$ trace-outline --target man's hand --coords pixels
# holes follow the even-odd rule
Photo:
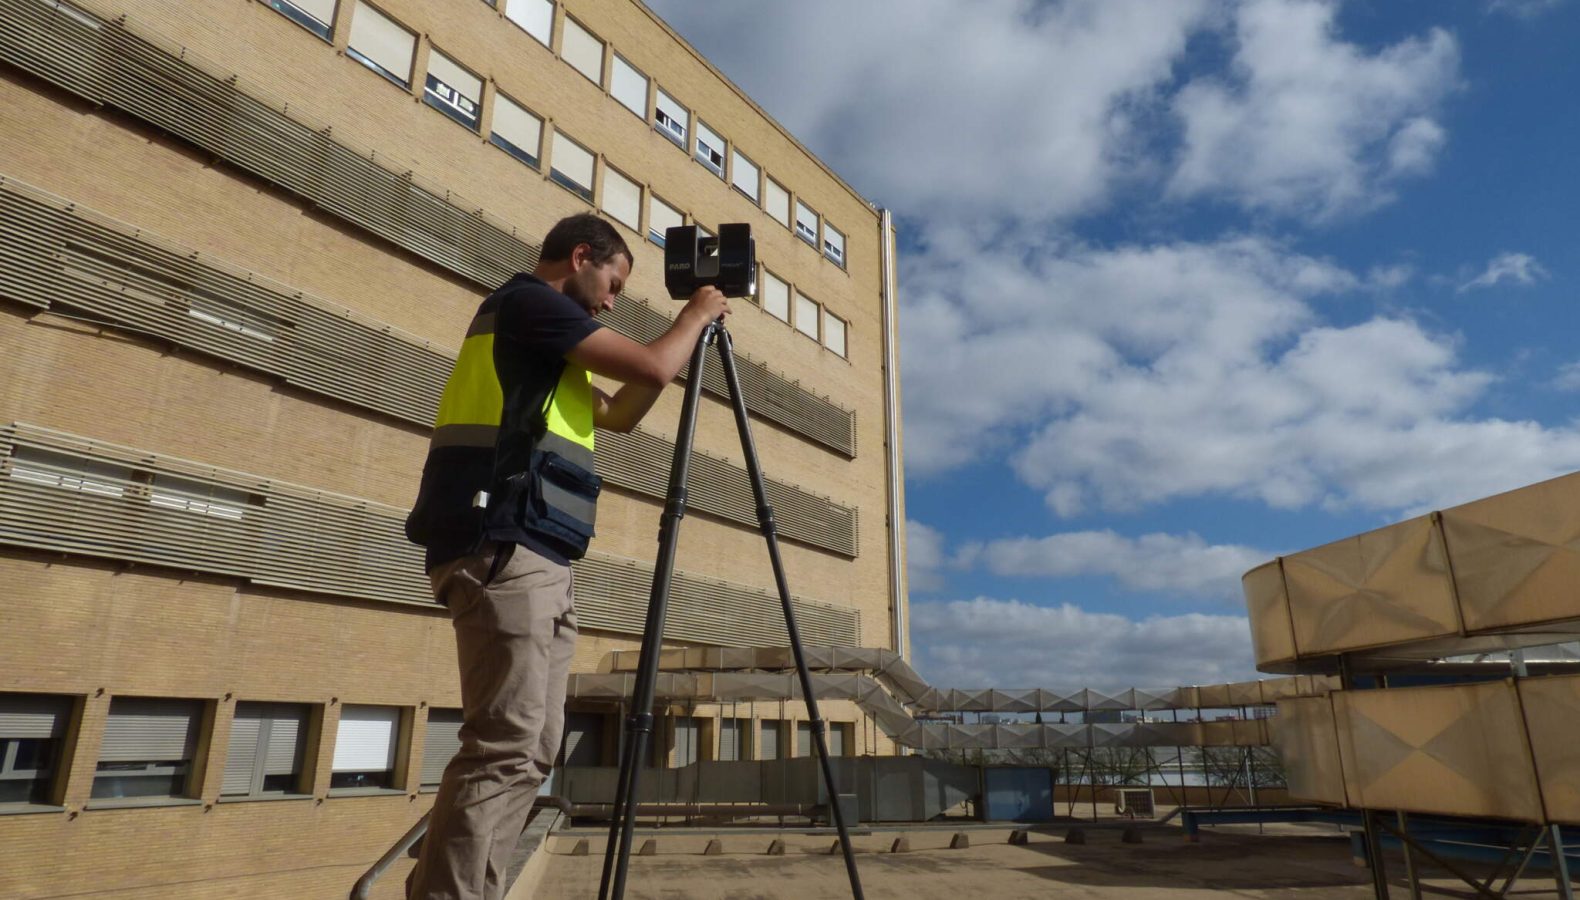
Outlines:
[[[727,298],[716,286],[707,285],[697,289],[690,297],[681,314],[699,317],[702,322],[711,322],[723,316],[728,316],[731,312]]]

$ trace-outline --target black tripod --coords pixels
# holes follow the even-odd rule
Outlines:
[[[707,345],[715,344],[721,360],[756,504],[760,529],[765,539],[811,726],[811,732],[855,900],[864,898],[827,751],[824,722],[820,716],[792,608],[789,589],[779,552],[773,510],[769,505],[735,365],[731,339],[721,320],[711,323],[703,332],[692,355],[659,537],[659,547],[640,655],[631,713],[627,720],[620,776],[600,884],[599,900],[622,900],[636,816],[639,776],[654,728],[653,708],[658,664],[672,579],[680,520],[685,516],[688,474]]]

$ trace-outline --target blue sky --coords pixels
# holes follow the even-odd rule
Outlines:
[[[804,2],[656,0],[650,4],[727,75],[874,203],[894,210],[902,231],[901,307],[909,546],[915,663],[935,683],[964,687],[1164,686],[1253,676],[1238,575],[1271,557],[1580,468],[1580,317],[1571,312],[1580,192],[1580,3],[1575,0],[1052,0]]]

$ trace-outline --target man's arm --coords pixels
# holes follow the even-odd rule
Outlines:
[[[665,386],[673,380],[688,361],[699,337],[708,324],[729,311],[727,300],[715,287],[704,287],[694,293],[666,333],[645,346],[608,328],[601,328],[586,337],[567,353],[567,358],[591,372],[623,382],[623,386],[612,396],[598,390],[595,423],[598,427],[616,431],[630,431],[652,407]]]

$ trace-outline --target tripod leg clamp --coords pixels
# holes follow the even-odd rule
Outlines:
[[[627,727],[630,732],[643,732],[651,734],[653,732],[655,719],[651,713],[636,713],[631,715],[627,719]]]

